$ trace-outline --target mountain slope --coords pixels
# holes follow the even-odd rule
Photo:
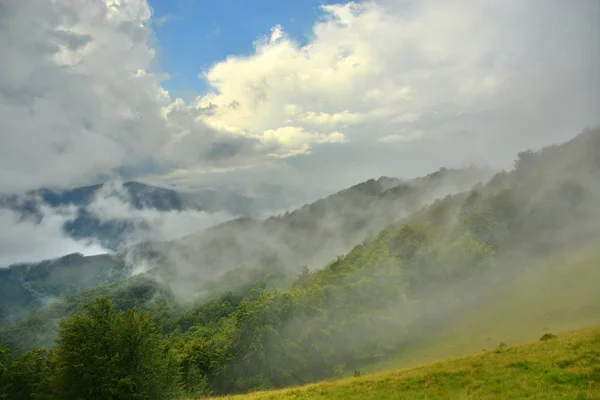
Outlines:
[[[570,331],[581,327],[600,325],[600,292],[597,287],[600,282],[600,251],[595,240],[590,243],[577,245],[562,251],[551,253],[539,259],[523,262],[521,266],[522,272],[503,285],[496,288],[485,288],[493,292],[481,301],[475,302],[453,316],[452,320],[436,330],[425,330],[403,351],[378,363],[361,367],[361,371],[372,372],[393,368],[406,367],[452,357],[463,356],[503,342],[514,344],[529,342],[549,332],[556,333]],[[349,377],[352,371],[347,371]]]
[[[0,295],[0,327],[10,323],[41,307],[53,298],[70,296],[91,288],[115,282],[130,275],[134,269],[143,270],[158,268],[168,275],[168,285],[182,297],[196,292],[205,281],[217,278],[227,271],[244,266],[252,267],[274,264],[293,269],[303,265],[320,266],[336,256],[345,253],[369,234],[376,233],[384,226],[448,191],[455,191],[468,188],[478,181],[489,177],[489,171],[476,168],[461,170],[441,170],[428,176],[409,182],[386,177],[365,182],[289,213],[263,221],[246,218],[236,220],[210,228],[205,232],[168,243],[145,243],[111,256],[82,257],[74,255],[51,261],[13,266],[7,270],[0,270],[0,288],[6,288]],[[126,183],[126,188],[134,188],[137,206],[175,207],[183,203],[171,199],[171,192],[165,192],[164,201],[158,199],[152,204],[142,203],[149,198],[141,193],[150,188]],[[84,207],[94,196],[86,189],[63,193],[53,204],[64,204],[70,202]],[[62,291],[57,287],[51,287],[53,279],[70,280]],[[38,293],[25,288],[22,283],[34,280]],[[28,271],[45,270],[43,280]],[[120,234],[111,236],[111,240],[119,240]],[[109,222],[109,227],[118,226]]]
[[[250,219],[239,219],[210,228],[203,232],[169,243],[159,243],[149,247],[163,256],[156,265],[175,266],[172,279],[177,281],[178,290],[186,291],[187,283],[214,277],[239,266],[253,267],[268,264],[274,264],[294,269],[305,265],[311,269],[319,268],[337,256],[344,254],[367,237],[376,234],[386,226],[405,217],[416,210],[440,197],[470,189],[475,183],[487,181],[491,176],[490,170],[473,167],[462,169],[444,169],[424,177],[409,181],[385,177],[364,182],[288,213],[261,221]]]
[[[513,171],[496,175],[487,185],[476,185],[472,190],[447,197],[408,215],[396,222],[387,214],[390,223],[381,232],[357,245],[346,255],[315,271],[304,269],[296,276],[289,276],[289,268],[284,263],[266,261],[233,271],[220,277],[230,281],[212,284],[205,274],[183,274],[166,264],[140,276],[104,289],[84,292],[0,333],[5,340],[22,347],[35,343],[37,333],[48,337],[53,319],[73,312],[84,298],[107,293],[122,307],[139,306],[149,311],[155,320],[163,324],[171,348],[181,361],[187,390],[192,394],[199,379],[214,393],[226,394],[302,384],[338,375],[345,371],[410,353],[422,337],[451,328],[453,323],[484,304],[502,304],[498,297],[510,297],[512,285],[523,280],[561,279],[561,272],[528,267],[541,260],[562,256],[566,275],[572,279],[568,293],[580,293],[578,289],[598,287],[597,275],[570,273],[577,254],[600,240],[600,162],[600,130],[585,133],[562,145],[520,154]],[[384,182],[371,181],[349,199],[359,205],[368,204],[385,205],[384,194],[398,186],[386,189]],[[559,322],[573,304],[593,314],[597,301],[592,292],[579,302],[565,304],[565,309],[549,314]],[[262,232],[253,219],[226,223],[227,230],[243,224],[247,238]],[[295,232],[311,232],[311,225],[282,216],[283,221],[294,222]],[[390,202],[390,206],[410,204],[411,195]],[[407,193],[421,199],[424,193],[413,186]],[[598,254],[592,252],[586,264],[596,267]],[[318,207],[309,222],[325,219]],[[200,269],[206,266],[202,259],[195,259],[194,267]],[[206,288],[213,286],[216,296],[205,297]],[[262,266],[265,274],[254,274],[253,265]],[[189,287],[181,286],[180,276],[186,276]],[[225,254],[230,248],[225,246],[212,254]],[[197,298],[183,307],[178,300],[191,300]],[[211,236],[224,227],[210,230]]]
[[[0,326],[5,326],[22,318],[34,311],[60,298],[78,293],[98,286],[107,284],[124,279],[131,274],[131,270],[126,266],[122,257],[110,255],[102,255],[85,257],[80,254],[72,254],[53,260],[49,260],[38,263],[14,265],[5,269],[0,269]]]
[[[420,399],[487,399],[510,398],[555,399],[559,398],[600,399],[600,328],[589,328],[560,335],[556,338],[520,346],[502,347],[461,358],[451,359],[417,367],[331,382],[325,382],[302,387],[269,392],[261,392],[238,396],[220,397],[225,400],[283,400],[290,399],[355,400]]]

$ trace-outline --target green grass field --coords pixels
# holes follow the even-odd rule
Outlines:
[[[222,399],[249,400],[325,399],[329,400],[422,399],[565,399],[600,399],[600,328],[589,328],[560,335],[556,338],[523,345],[498,348],[463,357],[433,363],[412,368],[380,373],[357,378],[350,378],[334,382],[324,382],[301,387],[269,392],[257,392],[246,395],[226,397]]]

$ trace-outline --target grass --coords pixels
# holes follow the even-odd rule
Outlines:
[[[600,399],[600,328],[589,328],[559,335],[555,338],[523,345],[503,347],[463,357],[433,363],[412,368],[374,374],[358,378],[350,378],[334,382],[322,382],[302,387],[266,392],[257,392],[245,395],[222,397],[231,400],[264,400],[321,399],[331,400],[428,399],[514,399],[518,398],[543,399]]]
[[[302,387],[270,392],[259,392],[241,396],[224,397],[224,399],[247,400],[269,399],[274,400],[299,399],[506,399],[521,398],[544,399],[600,399],[600,327],[573,331],[584,326],[600,326],[600,251],[595,244],[551,256],[534,264],[523,266],[523,274],[511,284],[501,289],[486,301],[468,310],[438,331],[421,338],[400,354],[375,364],[364,366],[360,369],[364,377],[318,383]],[[500,342],[516,345],[498,349]],[[554,338],[550,334],[572,331]]]
[[[533,265],[524,266],[524,274],[484,302],[475,306],[438,331],[421,338],[413,343],[403,352],[379,363],[362,367],[361,371],[368,373],[378,372],[393,368],[408,367],[443,359],[461,356],[497,346],[501,341],[510,344],[519,344],[536,340],[546,333],[553,333],[570,331],[587,326],[600,325],[600,249],[596,245],[554,255]],[[346,376],[352,375],[350,370]]]

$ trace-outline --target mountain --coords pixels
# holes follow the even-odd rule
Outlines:
[[[274,265],[293,270],[306,265],[309,269],[318,268],[332,259],[347,252],[354,246],[370,235],[374,235],[390,223],[400,220],[419,208],[442,196],[467,190],[477,183],[488,180],[492,174],[489,169],[470,167],[462,169],[443,169],[427,176],[408,181],[386,177],[369,180],[292,211],[262,220],[247,218],[239,218],[171,242],[148,243],[132,248],[131,252],[139,258],[147,260],[150,268],[161,268],[169,272],[169,283],[182,296],[196,291],[197,283],[216,278],[226,272],[235,268]]]
[[[127,267],[124,258],[116,255],[102,255],[85,257],[80,254],[71,254],[57,259],[27,264],[19,264],[0,270],[0,326],[7,325],[28,315],[33,311],[41,308],[63,297],[69,296],[99,286],[121,280],[131,275],[132,271]]]
[[[128,257],[147,262],[147,272],[59,300],[0,332],[0,342],[9,343],[17,354],[36,346],[52,347],[58,319],[74,314],[97,296],[108,296],[118,311],[135,307],[161,326],[164,344],[180,359],[183,383],[191,398],[211,393],[218,395],[284,387],[325,379],[408,353],[424,338],[446,330],[473,313],[500,326],[513,319],[495,320],[501,315],[519,314],[513,321],[526,321],[537,329],[597,319],[598,254],[597,245],[600,234],[600,129],[586,131],[569,142],[519,154],[512,170],[496,174],[490,180],[459,191],[474,171],[443,170],[408,183],[388,177],[368,181],[291,212],[262,221],[241,218],[170,243],[147,243],[132,250]],[[352,247],[348,252],[313,268],[335,245]],[[534,305],[537,300],[547,302],[543,307]],[[485,341],[476,331],[472,336]]]
[[[144,242],[115,254],[86,257],[75,254],[54,260],[14,266],[0,272],[0,295],[0,326],[13,322],[57,298],[73,295],[87,289],[115,282],[135,272],[158,269],[172,290],[176,291],[180,297],[196,293],[200,285],[236,268],[274,265],[292,270],[304,265],[317,268],[339,255],[344,254],[370,234],[374,234],[390,223],[399,220],[412,211],[446,194],[467,190],[477,182],[489,179],[491,172],[486,169],[471,167],[457,170],[443,169],[427,176],[410,181],[384,177],[367,181],[285,214],[263,220],[241,218],[212,227],[203,232],[170,242]],[[148,206],[168,208],[187,203],[168,191],[153,192],[153,188],[129,184],[125,186],[134,192],[130,197],[141,199],[134,202],[138,207]],[[102,190],[101,186],[49,196],[55,205],[73,204],[83,207],[88,206],[94,197],[90,190]],[[104,231],[87,220],[84,227],[93,227],[95,232],[104,232],[112,240],[118,240],[120,231],[114,236],[108,228]],[[161,195],[146,196],[148,192]]]
[[[150,218],[158,213],[190,211],[191,212],[221,213],[232,218],[236,216],[255,216],[263,211],[260,205],[250,198],[236,192],[208,188],[189,191],[153,186],[137,182],[127,182],[122,184],[114,183],[101,184],[65,190],[42,189],[20,194],[0,195],[0,208],[11,210],[17,213],[21,219],[25,219],[39,223],[44,219],[56,214],[64,219],[63,230],[68,236],[77,240],[96,242],[106,249],[116,250],[130,243],[135,234],[152,228]]]
[[[498,348],[485,350],[478,349],[464,357],[441,360],[409,368],[388,370],[382,373],[365,376],[365,371],[359,370],[360,377],[353,377],[349,374],[336,381],[322,382],[307,386],[275,391],[264,391],[243,396],[224,396],[221,400],[278,400],[309,399],[332,400],[357,400],[439,398],[514,399],[523,398],[530,392],[537,399],[569,398],[574,399],[594,399],[599,380],[597,365],[600,360],[597,349],[600,344],[600,327],[595,326],[557,335],[549,333],[539,335],[535,340],[519,346],[489,343]]]
[[[74,313],[98,296],[108,296],[118,311],[135,307],[161,326],[165,345],[180,359],[183,382],[190,396],[236,393],[296,385],[328,378],[410,352],[421,339],[442,331],[486,303],[508,304],[515,295],[526,297],[519,305],[528,308],[527,319],[554,326],[576,315],[592,315],[597,309],[597,274],[577,274],[598,265],[597,246],[600,235],[600,130],[589,130],[563,144],[518,154],[513,170],[496,174],[487,183],[467,184],[477,174],[472,170],[444,170],[409,182],[388,178],[367,181],[284,215],[261,221],[247,218],[232,221],[173,242],[141,244],[127,253],[133,263],[144,262],[147,272],[69,296],[0,331],[0,342],[9,343],[17,354],[37,346],[53,347],[57,321]],[[545,282],[566,284],[555,297],[569,300],[569,292],[583,297],[559,308],[548,293],[540,297],[548,306],[534,308],[527,296],[543,293]],[[318,268],[310,264],[337,252],[336,245],[352,247],[344,256],[332,257]],[[584,266],[571,272],[585,253]],[[522,290],[525,277],[531,286]],[[548,267],[544,260],[557,261]]]

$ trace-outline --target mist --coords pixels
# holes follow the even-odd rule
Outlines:
[[[600,129],[587,129],[569,142],[517,154],[512,170],[496,172],[474,167],[462,170],[444,169],[411,181],[383,177],[365,182],[291,212],[264,220],[236,219],[172,241],[139,243],[119,254],[131,278],[97,290],[78,294],[40,311],[42,325],[29,334],[30,341],[22,344],[23,329],[29,326],[28,319],[0,333],[27,350],[36,345],[52,346],[56,322],[90,295],[108,294],[119,308],[141,307],[162,325],[166,342],[180,353],[184,378],[200,373],[214,395],[289,386],[349,375],[354,370],[405,358],[414,363],[414,349],[429,349],[417,354],[420,362],[493,348],[503,341],[537,340],[542,334],[599,322],[597,296],[600,229],[600,213],[596,205],[600,199]],[[188,381],[186,389],[193,395],[198,388]],[[498,324],[514,325],[514,329],[499,329]],[[119,211],[105,218],[122,215]]]
[[[21,214],[9,209],[0,209],[0,250],[0,268],[7,267],[12,264],[34,262],[58,257],[72,253],[80,253],[86,255],[106,254],[108,250],[95,243],[84,240],[75,240],[64,232],[64,224],[74,218],[75,211],[73,209],[65,208],[59,210],[48,207],[40,207],[40,220],[33,218],[24,218]]]
[[[515,338],[535,340],[545,332],[572,328],[584,318],[592,324],[600,321],[593,313],[600,305],[594,302],[600,277],[594,270],[600,257],[597,246],[600,235],[600,210],[597,206],[600,195],[600,128],[588,129],[570,142],[518,154],[514,170],[498,173],[490,181],[426,206],[408,219],[392,224],[376,236],[355,247],[347,254],[328,264],[324,270],[305,275],[278,299],[282,302],[289,296],[300,296],[293,311],[276,315],[285,321],[276,326],[280,334],[266,351],[268,358],[286,365],[285,373],[276,372],[268,366],[256,371],[244,371],[248,378],[273,372],[285,383],[288,376],[309,368],[308,381],[325,376],[347,376],[352,370],[389,357],[397,357],[432,338],[451,341],[456,322],[476,318],[465,327],[473,332],[460,332],[475,343],[495,347],[503,340]],[[516,333],[503,338],[493,336],[493,328],[486,329],[495,315],[484,316],[496,309],[499,318],[508,318],[505,323],[512,323],[509,312],[519,314],[525,308],[528,327],[534,332],[518,334],[520,326],[513,326]],[[301,357],[284,350],[290,346],[304,347]],[[481,351],[472,345],[464,347],[469,351]],[[510,296],[517,296],[523,303],[514,303]],[[318,300],[318,309],[309,304]],[[579,296],[592,302],[578,301]],[[272,299],[275,314],[277,301]],[[583,269],[587,275],[577,275]],[[541,300],[552,304],[535,303]]]
[[[168,209],[169,204],[162,204],[150,194],[141,193],[139,198],[133,199],[121,181],[109,181],[101,186],[96,192],[79,189],[84,194],[82,198],[75,197],[71,200],[57,200],[62,192],[33,192],[29,194],[6,196],[2,198],[3,206],[0,210],[0,219],[4,228],[0,243],[0,257],[3,266],[21,262],[32,262],[53,258],[72,253],[92,255],[122,250],[144,241],[165,241],[177,239],[236,217],[226,211],[209,212],[196,209]],[[139,205],[135,201],[150,202]],[[91,196],[89,200],[84,196]]]
[[[129,194],[124,188],[122,182],[112,181],[103,185],[101,190],[97,192],[90,204],[86,207],[86,211],[101,222],[118,221],[126,221],[131,224],[131,228],[124,237],[119,249],[123,250],[137,243],[145,241],[154,241],[158,242],[174,240],[203,230],[207,228],[235,218],[235,216],[225,211],[209,212],[191,209],[171,210],[158,209],[151,207],[138,208],[134,206]]]
[[[319,270],[336,257],[344,255],[367,237],[371,237],[393,222],[401,220],[413,212],[445,196],[467,190],[477,183],[487,182],[493,174],[491,169],[472,166],[467,168],[454,170],[442,169],[425,177],[409,180],[385,177],[370,180],[284,214],[269,217],[264,220],[244,218],[236,219],[195,234],[171,241],[146,243],[141,247],[133,247],[129,250],[135,260],[144,260],[145,270],[155,268],[168,270],[168,278],[161,278],[161,283],[166,284],[178,298],[186,299],[196,291],[198,287],[218,278],[229,271],[275,266],[294,273],[306,267],[310,270]]]

